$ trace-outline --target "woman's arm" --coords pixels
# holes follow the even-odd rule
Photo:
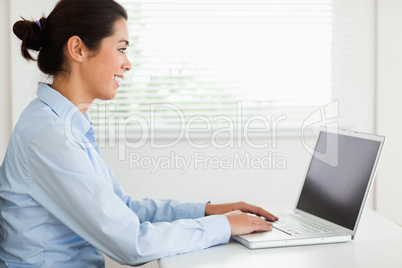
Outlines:
[[[30,148],[27,158],[29,168],[30,194],[34,199],[71,230],[94,246],[121,263],[130,264],[139,264],[171,255],[202,249],[221,243],[228,242],[230,235],[230,227],[226,216],[219,215],[191,220],[179,220],[172,222],[151,223],[146,221],[142,223],[137,215],[114,193],[113,186],[102,178],[97,177],[91,167],[91,163],[84,149],[73,145],[64,136],[63,130],[50,126],[41,130],[30,144]]]
[[[155,199],[147,198],[139,200],[133,199],[130,195],[126,194],[111,170],[109,168],[109,174],[112,179],[114,192],[139,218],[141,222],[148,221],[153,222],[174,221],[180,219],[193,219],[200,218],[205,216],[205,210],[207,202],[185,202],[168,199]]]

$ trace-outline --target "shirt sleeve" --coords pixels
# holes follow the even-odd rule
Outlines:
[[[117,196],[139,217],[140,222],[148,221],[152,222],[173,221],[180,219],[193,219],[200,218],[205,216],[205,209],[207,202],[184,202],[168,199],[154,199],[146,198],[141,200],[133,199],[130,195],[126,194],[119,183],[111,170],[109,168],[109,172],[112,179],[114,191]]]
[[[149,208],[154,201],[146,201],[135,202],[130,201],[131,205],[127,206],[128,199],[124,196],[123,200],[116,194],[112,185],[97,177],[85,149],[80,147],[79,143],[73,144],[66,138],[63,128],[51,125],[42,129],[31,142],[27,158],[30,171],[31,196],[57,218],[78,235],[120,263],[135,265],[168,256],[201,249],[221,243],[227,243],[230,237],[230,227],[226,217],[221,215],[205,217],[194,219],[179,219],[172,222],[157,222],[141,221],[135,211],[141,215],[142,220],[151,219],[155,221],[163,219],[161,215],[164,205],[156,204],[156,212],[148,216],[145,209],[139,207],[145,202]],[[184,215],[179,212],[170,213],[169,219],[180,218]],[[173,207],[168,201],[164,207]],[[175,210],[180,212],[179,205]],[[201,213],[200,209],[194,216]]]

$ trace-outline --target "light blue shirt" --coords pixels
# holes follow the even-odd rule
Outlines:
[[[167,256],[205,248],[228,241],[230,237],[230,227],[226,217],[221,215],[204,217],[206,203],[182,202],[171,200],[156,200],[150,199],[136,200],[125,194],[112,172],[104,162],[97,146],[89,117],[84,115],[68,100],[47,84],[40,83],[36,99],[31,102],[22,114],[11,137],[5,158],[0,170],[0,267],[20,267],[22,263],[27,267],[104,267],[104,260],[101,251],[120,263],[129,264],[139,264]]]

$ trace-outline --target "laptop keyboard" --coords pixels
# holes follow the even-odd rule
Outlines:
[[[332,230],[321,225],[313,222],[300,216],[293,214],[284,214],[279,216],[279,220],[273,223],[274,228],[278,229],[287,233],[291,235],[303,235],[322,234],[332,232]]]

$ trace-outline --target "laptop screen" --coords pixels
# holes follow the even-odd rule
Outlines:
[[[312,158],[297,206],[297,208],[311,214],[335,223],[351,230],[355,230],[354,229],[364,198],[381,144],[381,142],[373,140],[333,133],[321,131],[319,135],[314,154]]]

